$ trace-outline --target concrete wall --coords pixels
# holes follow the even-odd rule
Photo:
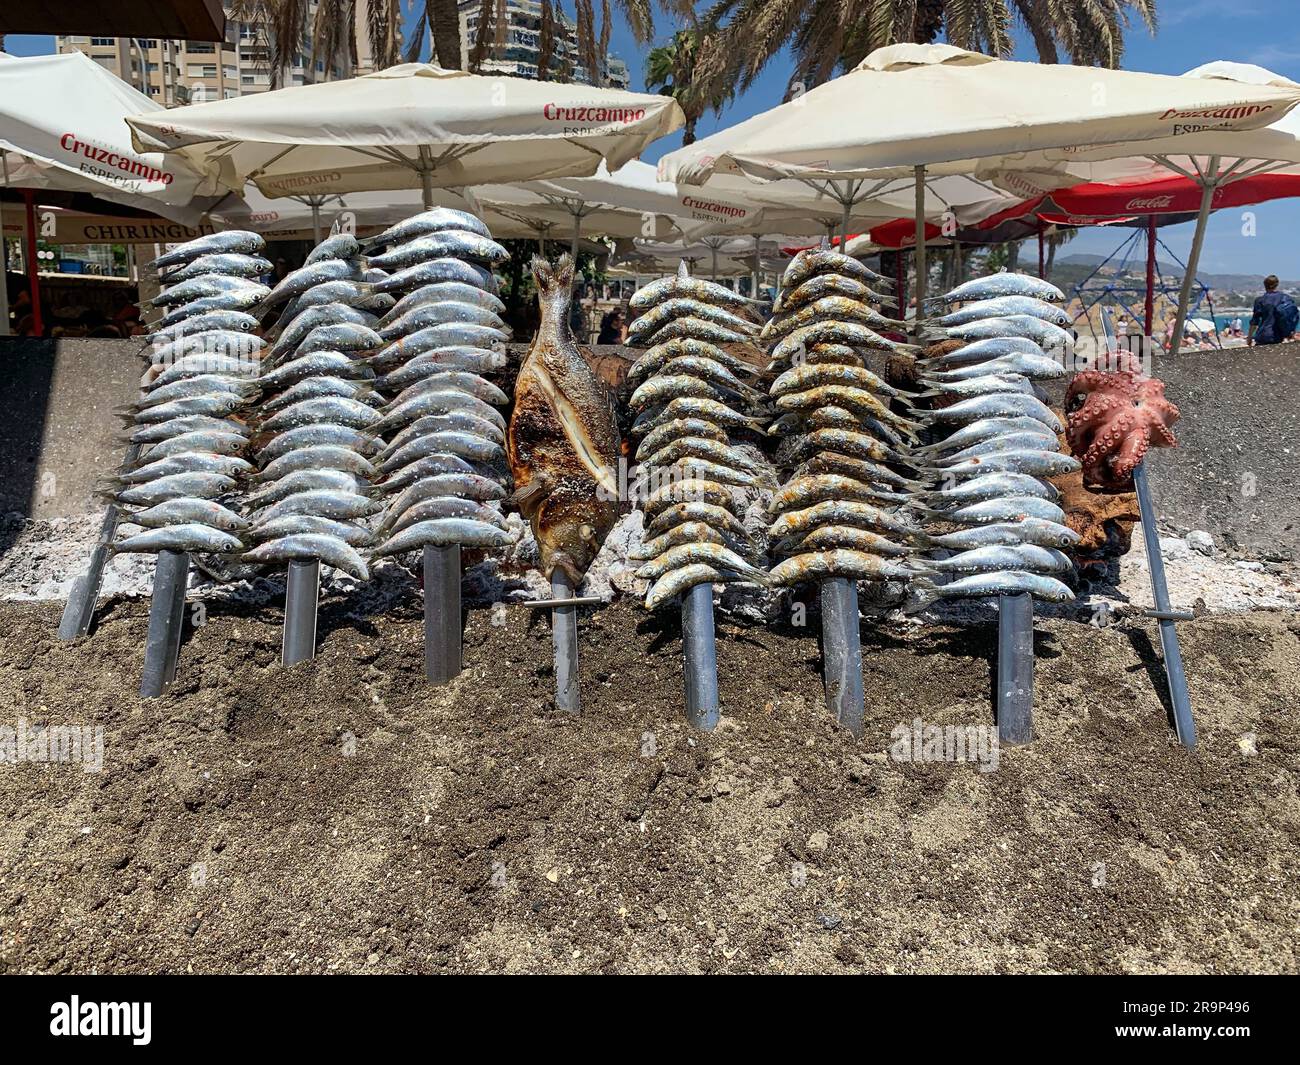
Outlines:
[[[1219,352],[1194,352],[1160,360],[1155,371],[1167,381],[1167,394],[1180,408],[1183,417],[1176,427],[1180,447],[1151,453],[1150,476],[1161,518],[1187,529],[1205,529],[1230,550],[1263,557],[1300,558],[1300,415],[1295,407],[1300,390],[1300,348],[1300,344]],[[0,337],[0,508],[46,519],[98,510],[91,496],[96,479],[117,467],[123,447],[112,440],[120,427],[110,408],[133,401],[142,364],[137,356],[138,342],[102,340],[34,341]],[[612,385],[619,380],[635,352],[610,346],[593,349],[599,371]],[[522,357],[527,347],[511,345],[512,362]]]

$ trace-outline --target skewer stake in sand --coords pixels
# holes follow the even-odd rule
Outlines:
[[[706,582],[692,586],[682,597],[681,606],[685,686],[686,718],[691,725],[705,731],[713,731],[719,722],[719,703],[712,585]]]
[[[100,530],[100,534],[84,574],[73,582],[58,631],[59,639],[72,640],[87,634],[92,623],[105,568],[109,555],[109,546],[114,538],[121,512],[115,503],[109,503]],[[133,466],[139,457],[143,445],[134,442],[128,448],[121,469],[126,470]]]
[[[560,710],[577,714],[580,710],[580,696],[578,666],[578,637],[576,607],[572,604],[552,607],[552,631],[556,686],[556,705]],[[574,598],[575,587],[570,576],[558,567],[553,573],[551,580],[552,597],[556,600],[568,600]]]
[[[282,643],[282,664],[286,666],[313,659],[315,654],[319,589],[320,563],[316,560],[291,560],[288,565],[286,584],[285,614]]]
[[[853,580],[842,577],[830,577],[819,581],[822,623],[823,675],[827,705],[839,724],[849,729],[855,737],[862,734],[865,713],[857,585]]]
[[[1134,488],[1138,498],[1142,527],[1156,609],[1147,616],[1157,616],[1176,731],[1179,741],[1190,750],[1196,747],[1196,732],[1188,688],[1166,582],[1156,525],[1156,514],[1152,503],[1144,462],[1139,462],[1134,471],[1133,478]]]
[[[1033,737],[1032,718],[1034,667],[1033,636],[1033,598],[1027,593],[1013,595],[998,595],[997,715],[999,742],[1010,744],[1029,743]]]
[[[447,684],[462,671],[461,578],[461,550],[459,544],[443,547],[426,545],[423,549],[425,667],[426,677],[433,685]]]
[[[188,553],[164,550],[157,557],[140,692],[142,698],[158,697],[174,678],[177,666],[190,561]]]

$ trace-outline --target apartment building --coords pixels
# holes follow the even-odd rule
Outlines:
[[[537,78],[541,19],[541,0],[505,0],[505,32],[499,35],[495,21],[489,31],[489,55],[480,66],[483,73],[495,72],[531,78]],[[580,84],[593,84],[594,80],[580,57],[575,22],[554,5],[556,16],[556,32],[551,68],[553,76]],[[466,62],[474,46],[483,9],[482,0],[458,0],[462,49]],[[603,57],[605,85],[626,90],[629,85],[629,71],[624,61],[611,53]]]
[[[255,26],[228,18],[225,40],[221,42],[173,41],[164,39],[63,36],[56,38],[58,52],[80,51],[135,88],[166,106],[228,98],[270,89],[269,53]],[[347,56],[332,65],[311,61],[311,27],[317,4],[312,0],[308,6],[302,49],[282,78],[281,85],[301,85],[349,77],[353,72]]]

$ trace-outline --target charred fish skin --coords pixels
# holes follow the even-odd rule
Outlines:
[[[616,472],[620,448],[611,397],[575,344],[568,323],[574,266],[567,254],[554,267],[537,257],[531,265],[542,313],[538,334],[523,363],[515,385],[515,403],[507,435],[507,459],[515,486],[515,501],[532,526],[547,578],[560,568],[578,585],[618,515],[619,487]]]

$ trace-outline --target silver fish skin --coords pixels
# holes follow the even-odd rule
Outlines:
[[[666,361],[657,376],[669,377],[679,375],[695,376],[720,386],[738,394],[750,397],[760,397],[764,394],[754,387],[742,381],[722,363],[706,357],[696,356],[679,356]]]
[[[341,541],[355,548],[365,547],[374,540],[371,531],[354,523],[305,514],[290,514],[274,519],[248,534],[252,542],[261,542],[299,535],[314,535],[330,537]]]
[[[375,350],[383,345],[383,339],[373,330],[363,324],[344,322],[316,326],[300,341],[295,350],[296,355],[301,356],[320,351],[340,351],[354,355]]]
[[[476,374],[460,371],[447,370],[424,377],[408,386],[392,400],[392,405],[399,405],[409,399],[427,392],[454,390],[463,392],[493,405],[506,405],[510,400],[500,388]]]
[[[681,436],[669,442],[644,460],[644,465],[651,467],[668,467],[682,460],[704,460],[725,466],[729,466],[754,476],[766,477],[771,476],[763,465],[748,458],[726,442],[707,437]]]
[[[346,353],[334,351],[317,351],[294,358],[261,375],[257,381],[266,391],[276,391],[290,386],[308,377],[315,376],[335,376],[347,379],[373,379],[374,371],[365,363],[351,357]]]
[[[455,497],[480,503],[484,503],[503,498],[505,494],[500,485],[486,478],[467,474],[437,474],[421,478],[405,488],[384,513],[378,528],[381,533],[387,531],[414,505],[434,497]]]
[[[1059,451],[1059,442],[1056,433],[1039,423],[1041,431],[1013,432],[990,437],[953,453],[923,460],[927,468],[940,473],[948,466],[960,463],[971,458],[1021,450]]]
[[[699,419],[730,428],[747,429],[761,433],[765,432],[763,420],[759,417],[744,414],[715,399],[682,396],[673,399],[660,409],[652,408],[642,412],[634,421],[632,428],[634,434],[647,433],[673,421],[689,419]]]
[[[118,503],[148,507],[182,497],[201,499],[213,499],[237,488],[237,482],[232,478],[223,474],[199,472],[190,472],[163,476],[146,483],[123,489],[111,497]]]
[[[1050,303],[1063,303],[1066,295],[1058,288],[1045,281],[1025,274],[1002,272],[966,282],[929,302],[940,303],[964,302],[1010,296],[1027,296]]]
[[[820,451],[831,451],[851,457],[877,462],[892,461],[907,463],[908,456],[867,433],[843,429],[824,428],[814,430],[806,435],[785,441],[778,450],[777,458],[780,465],[793,465]]]
[[[253,528],[258,528],[275,519],[287,514],[309,514],[339,520],[355,519],[379,512],[383,506],[368,497],[352,492],[335,489],[311,489],[294,493],[261,510],[254,519]]]
[[[1077,544],[1081,538],[1071,528],[1059,523],[1030,517],[1020,521],[993,523],[941,535],[922,534],[917,538],[927,546],[956,551],[961,551],[990,546],[1011,546],[1028,543],[1044,547],[1067,549]]]
[[[865,283],[889,287],[895,282],[871,270],[854,258],[828,249],[812,248],[799,252],[784,271],[781,281],[781,289],[795,289],[811,278],[823,274],[836,274],[856,279]]]
[[[726,431],[714,423],[700,418],[684,418],[665,423],[647,434],[636,449],[635,458],[639,461],[645,461],[677,440],[685,438],[705,439],[724,446],[729,446],[729,439]]]
[[[739,513],[740,506],[735,497],[733,486],[697,477],[693,478],[671,477],[657,487],[652,483],[646,486],[653,489],[641,502],[641,508],[646,519],[652,522],[662,511],[681,503],[702,502]]]
[[[1034,387],[1028,379],[1020,375],[1010,374],[1006,375],[990,373],[963,381],[937,382],[924,377],[920,379],[930,387],[918,394],[918,398],[950,395],[963,397],[1012,393],[1034,394]]]
[[[277,336],[303,312],[314,307],[336,302],[361,310],[370,293],[369,286],[354,280],[339,280],[324,283],[309,289],[295,298],[287,304],[276,324],[267,332],[267,336]]]
[[[868,502],[892,501],[898,498],[898,494],[877,488],[868,483],[838,474],[813,474],[793,478],[776,491],[768,508],[769,514],[774,516],[792,510],[801,510],[820,502],[831,500]]]
[[[222,554],[229,554],[242,550],[243,544],[237,536],[209,525],[196,523],[182,523],[152,529],[126,538],[112,545],[110,549],[113,554],[137,552],[155,553],[165,550]]]
[[[359,580],[369,581],[369,572],[365,561],[355,549],[343,540],[333,536],[303,533],[291,535],[268,541],[242,555],[242,560],[248,563],[275,563],[307,559],[316,559]]]
[[[459,545],[472,548],[496,548],[506,546],[512,542],[511,535],[495,525],[466,518],[441,518],[414,523],[392,536],[372,552],[372,558],[396,554],[426,546],[444,546]]]
[[[655,375],[635,389],[628,401],[628,409],[637,414],[649,407],[665,404],[676,398],[700,398],[724,401],[729,393],[710,382],[698,377],[686,375]]]
[[[693,500],[670,505],[651,519],[645,528],[645,535],[651,539],[664,535],[672,529],[686,522],[700,522],[742,541],[746,539],[746,531],[739,519],[726,508],[700,500]]]
[[[944,477],[961,477],[978,475],[984,473],[1020,473],[1040,477],[1053,477],[1075,472],[1081,469],[1081,463],[1074,456],[1051,450],[1018,450],[971,457],[945,467],[942,471]]]
[[[831,577],[843,577],[855,580],[909,580],[916,576],[915,570],[877,555],[846,548],[802,553],[784,560],[770,570],[771,582],[777,585],[791,585]]]
[[[169,367],[192,355],[211,354],[220,357],[230,357],[244,366],[257,363],[257,353],[265,347],[265,340],[252,334],[227,330],[205,330],[162,343],[149,352],[150,364]]]
[[[677,337],[649,348],[629,370],[627,380],[634,385],[651,374],[657,372],[670,361],[683,357],[705,358],[720,364],[737,377],[755,377],[759,371],[758,367],[739,358],[710,342],[687,337]]]
[[[351,398],[370,405],[378,405],[381,401],[368,382],[361,382],[327,375],[305,378],[273,398],[262,402],[261,411],[268,416],[301,401],[329,396]]]
[[[684,297],[674,297],[656,305],[634,320],[628,327],[629,338],[634,344],[640,342],[674,319],[689,317],[700,319],[744,335],[756,335],[760,329],[756,323],[724,309],[698,300]]]
[[[271,482],[288,476],[295,472],[325,469],[349,473],[360,479],[369,480],[378,475],[374,465],[362,455],[351,448],[334,444],[320,444],[288,451],[271,461],[252,480],[260,482]]]
[[[882,509],[863,502],[834,500],[828,500],[800,510],[786,511],[776,518],[769,530],[771,538],[780,539],[807,532],[824,525],[856,526],[908,539],[917,532],[894,515]]]
[[[629,307],[634,310],[643,311],[671,298],[682,297],[738,311],[750,311],[762,305],[762,301],[744,297],[720,284],[680,274],[676,276],[658,279],[643,286],[636,291],[629,302]]]
[[[330,489],[359,495],[365,484],[362,479],[352,473],[330,468],[294,470],[246,498],[247,506],[255,509],[270,506],[289,496],[300,492]]]
[[[700,562],[673,570],[658,579],[648,590],[645,602],[646,609],[653,610],[663,603],[699,584],[708,583],[754,583],[748,575],[714,567]]]
[[[749,577],[757,583],[764,584],[770,583],[767,574],[751,564],[734,551],[724,545],[708,542],[697,542],[674,546],[640,567],[635,572],[636,577],[643,580],[656,580],[669,572],[687,565],[701,563],[723,569],[731,570]]]
[[[453,389],[420,393],[391,408],[374,428],[383,436],[396,429],[400,429],[421,416],[463,411],[479,416],[504,430],[505,423],[501,413],[482,400],[463,392]]]
[[[975,421],[994,418],[1030,417],[1059,432],[1062,428],[1056,415],[1044,404],[1034,396],[1020,393],[1001,393],[996,395],[977,396],[962,400],[949,406],[932,410],[915,412],[931,423],[965,425]]]
[[[830,363],[815,364],[801,363],[785,371],[774,380],[769,390],[771,397],[777,397],[826,385],[846,385],[885,395],[914,398],[913,394],[896,389],[889,385],[875,373],[863,367]]]
[[[357,257],[361,250],[360,245],[353,234],[339,233],[330,236],[321,241],[308,255],[304,261],[304,266],[309,266],[322,261],[334,259],[347,260]]]
[[[280,334],[266,357],[271,360],[276,360],[294,350],[303,339],[318,326],[347,323],[369,325],[375,322],[374,316],[339,302],[332,302],[307,308],[297,315]]]
[[[138,465],[157,459],[189,452],[205,452],[217,455],[239,455],[248,447],[248,438],[240,433],[217,430],[190,431],[153,444]]]
[[[249,398],[257,392],[256,383],[245,378],[213,374],[206,374],[184,378],[150,390],[139,403],[128,406],[127,411],[143,410],[174,400],[215,393],[226,393],[243,398]]]
[[[235,253],[216,253],[200,256],[189,263],[160,276],[160,281],[165,284],[171,284],[210,274],[216,274],[253,279],[271,274],[274,269],[273,263],[261,256]]]
[[[676,339],[691,339],[709,342],[713,344],[736,343],[752,343],[753,339],[750,331],[740,331],[717,324],[695,316],[686,316],[671,319],[651,333],[639,337],[639,342],[652,346],[664,343]]]
[[[186,452],[157,458],[115,479],[122,484],[140,484],[173,474],[192,473],[216,473],[235,478],[254,470],[252,464],[236,456],[196,452]]]
[[[339,259],[326,259],[303,266],[291,272],[277,284],[259,305],[259,313],[263,313],[319,285],[333,281],[356,281],[360,276],[360,270],[355,260]]]
[[[884,557],[904,558],[913,555],[917,549],[913,546],[902,544],[866,529],[854,526],[822,525],[804,534],[791,537],[774,544],[775,549],[788,554],[802,554],[838,549],[846,549]]]
[[[362,430],[374,428],[383,417],[375,408],[357,400],[341,396],[324,396],[297,402],[281,410],[262,423],[262,430],[268,432],[279,432],[295,427],[323,422]]]
[[[481,374],[503,369],[508,361],[505,352],[462,345],[435,349],[414,357],[399,368],[381,376],[374,383],[376,388],[390,392],[400,390],[426,377],[453,370]]]
[[[389,474],[376,484],[373,490],[375,494],[392,494],[400,492],[419,481],[429,478],[444,476],[479,476],[471,460],[443,451],[417,459]],[[494,494],[491,498],[504,498],[504,491],[499,497]]]
[[[791,313],[828,296],[841,296],[864,303],[885,304],[896,310],[896,295],[883,293],[871,288],[858,279],[835,274],[820,274],[809,279],[793,289],[782,289],[772,307],[774,314]]]
[[[207,353],[197,353],[186,356],[163,369],[145,388],[151,395],[154,391],[188,378],[213,375],[240,379],[255,387],[261,363],[255,358],[245,359],[240,357]]]
[[[1023,415],[990,417],[967,423],[942,440],[916,449],[916,456],[934,456],[952,453],[966,447],[998,437],[1015,433],[1047,434],[1055,437],[1055,432],[1037,418]]]
[[[723,485],[757,489],[775,485],[774,476],[768,471],[739,469],[728,463],[722,463],[693,456],[685,456],[664,467],[641,466],[638,470],[638,478],[633,490],[642,491],[648,486],[662,484],[665,477],[674,479],[681,478],[710,481]]]
[[[255,292],[261,297],[270,291],[266,286],[248,279],[220,274],[204,274],[174,284],[148,301],[152,306],[159,307],[175,306],[196,300],[232,292]]]
[[[404,428],[379,451],[378,461],[385,461],[403,447],[425,436],[448,431],[461,432],[503,446],[505,442],[505,434],[499,426],[467,411],[450,411],[446,413],[422,416]]]
[[[948,382],[968,380],[987,374],[1017,374],[1031,380],[1045,380],[1058,379],[1068,376],[1070,372],[1061,360],[1042,354],[1029,354],[1018,352],[974,364],[946,370],[927,371],[922,376],[923,380],[934,382]]]
[[[249,520],[228,508],[211,500],[185,497],[177,497],[122,517],[121,521],[147,528],[154,528],[186,524],[200,524],[228,532],[238,532],[249,527]]]
[[[505,305],[498,296],[478,286],[458,281],[445,281],[425,285],[403,296],[379,321],[380,328],[386,327],[412,311],[427,306],[446,303],[471,305],[500,315],[506,310]]]
[[[996,498],[962,506],[952,510],[941,510],[918,508],[920,513],[958,525],[977,525],[1014,522],[1032,518],[1061,525],[1065,525],[1065,516],[1061,508],[1051,501],[1034,496],[1012,496]]]
[[[244,396],[228,393],[208,393],[203,395],[174,400],[141,410],[134,415],[134,422],[139,425],[169,421],[186,416],[201,415],[217,417],[228,415],[246,404]]]
[[[315,424],[296,427],[275,435],[258,452],[258,459],[268,463],[293,451],[321,446],[333,446],[351,449],[363,453],[372,453],[380,444],[374,434],[346,426],[331,424]]]
[[[702,522],[696,521],[689,521],[674,526],[662,534],[642,543],[628,553],[629,560],[642,561],[651,560],[659,557],[672,548],[686,544],[707,543],[730,547],[735,550],[738,544],[735,538]]]
[[[453,455],[466,459],[486,463],[505,461],[505,451],[501,444],[492,442],[466,432],[444,431],[417,437],[397,450],[380,465],[380,472],[386,474],[402,468],[421,459],[440,453]]]
[[[1062,328],[1028,315],[1009,315],[995,318],[987,318],[955,327],[926,329],[926,336],[943,339],[958,339],[971,341],[994,338],[1017,337],[1032,340],[1044,351],[1070,351],[1075,341],[1073,335]]]
[[[254,289],[231,291],[194,300],[176,308],[156,323],[155,331],[165,331],[174,328],[184,322],[194,318],[206,318],[215,312],[253,312],[259,304],[260,298]],[[221,319],[209,319],[209,321],[217,321]],[[205,328],[212,327],[205,323]]]
[[[1028,315],[1067,329],[1073,320],[1062,307],[1029,296],[1002,296],[966,304],[961,309],[927,321],[928,325],[947,327],[962,325],[982,319],[1002,317],[1009,315]]]
[[[495,311],[469,303],[449,301],[424,304],[414,308],[378,331],[383,340],[389,341],[430,326],[454,322],[481,325],[509,334],[509,328]]]
[[[903,476],[876,462],[855,458],[830,451],[821,451],[811,455],[797,466],[790,477],[795,478],[818,474],[836,474],[869,484],[883,484],[900,489],[923,490],[925,486],[915,480]]]
[[[492,264],[502,263],[510,258],[505,248],[489,237],[463,230],[443,230],[409,240],[384,253],[371,256],[368,261],[369,266],[392,271],[400,270],[427,261],[451,257]]]
[[[438,232],[454,230],[478,234],[483,237],[491,237],[489,230],[482,220],[471,214],[451,208],[437,207],[406,218],[367,240],[364,246],[367,252],[394,244],[402,243]]]
[[[1028,593],[1036,599],[1054,603],[1064,603],[1074,600],[1075,594],[1065,584],[1050,576],[1017,571],[970,575],[938,587],[924,578],[918,578],[913,585],[913,601],[903,608],[910,613],[924,609],[940,599],[967,598],[979,598],[1007,594]]]
[[[146,337],[147,341],[154,344],[166,344],[194,334],[216,331],[250,334],[261,326],[257,318],[243,310],[213,308],[199,314],[190,315],[168,322],[161,328],[157,328]]]
[[[930,570],[941,573],[971,573],[1008,571],[1013,570],[1036,573],[1067,573],[1074,569],[1072,561],[1060,551],[1031,544],[990,546],[974,549],[940,560],[925,559],[922,564]]]
[[[1022,354],[1043,357],[1042,348],[1030,338],[1015,336],[994,336],[971,342],[959,349],[937,357],[917,359],[917,363],[928,373],[981,363],[1004,356]]]
[[[373,361],[377,364],[403,363],[415,356],[440,348],[466,346],[491,349],[495,345],[504,344],[510,337],[500,329],[469,323],[444,323],[424,328],[390,343],[375,355]]]
[[[875,329],[903,330],[908,323],[898,319],[887,318],[864,303],[838,296],[829,296],[793,311],[772,318],[764,325],[761,335],[764,341],[773,342],[800,328],[822,320],[850,321]]]
[[[136,427],[125,437],[129,443],[154,444],[193,432],[210,431],[232,432],[247,436],[252,431],[238,423],[224,418],[207,415],[193,415]]]
[[[167,251],[150,262],[149,267],[160,272],[169,268],[182,266],[204,255],[230,253],[253,255],[265,250],[265,240],[259,235],[250,231],[226,230],[209,234],[181,244]]]
[[[958,506],[990,499],[1013,496],[1035,496],[1055,502],[1060,498],[1056,487],[1028,474],[995,472],[977,476],[969,480],[945,484],[942,488],[921,494],[911,505],[915,506],[936,505],[947,505]]]
[[[772,350],[772,357],[781,362],[789,361],[814,344],[827,342],[844,344],[895,353],[911,353],[921,350],[917,345],[900,343],[889,340],[867,327],[856,323],[832,321],[826,321],[796,329],[778,342]]]
[[[497,526],[504,531],[506,527],[504,518],[491,504],[457,497],[435,496],[415,503],[406,508],[387,531],[390,537],[415,524],[436,519],[449,518],[469,519]]]
[[[400,292],[430,284],[451,281],[455,281],[482,288],[494,294],[498,291],[497,282],[491,271],[477,264],[451,257],[423,261],[392,274],[387,278],[374,284],[373,291],[380,294]]]

